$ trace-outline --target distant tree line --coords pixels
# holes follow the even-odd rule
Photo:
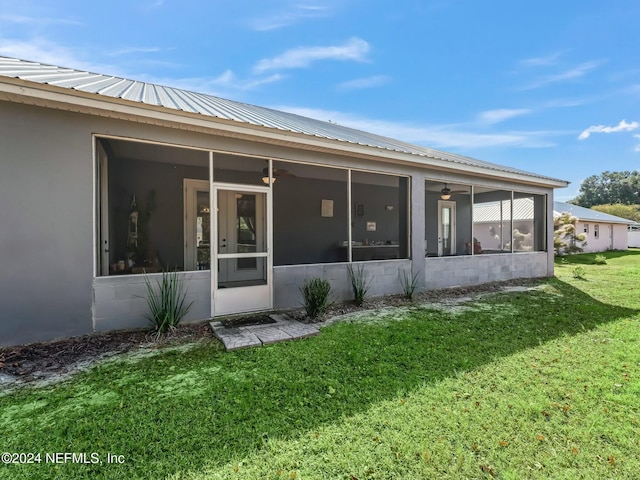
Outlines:
[[[574,204],[638,222],[640,222],[640,171],[610,172],[606,171],[598,175],[593,175],[585,179],[580,186],[580,194],[569,202]]]
[[[640,205],[640,172],[636,171],[611,172],[606,171],[598,175],[593,175],[586,178],[582,183],[580,187],[580,194],[569,202],[577,205],[588,208],[598,205],[609,205],[613,204],[632,205]]]

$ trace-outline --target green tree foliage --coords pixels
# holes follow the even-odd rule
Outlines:
[[[582,252],[585,245],[586,247],[586,235],[583,233],[578,233],[577,228],[578,218],[573,216],[566,212],[564,212],[554,219],[554,249],[556,255],[561,255]]]
[[[592,207],[593,210],[627,219],[637,222],[640,222],[640,205],[626,205],[618,203],[619,204],[614,204],[596,205]]]
[[[598,175],[593,175],[585,179],[580,186],[580,194],[570,202],[590,209],[593,205],[615,204],[622,204],[627,205],[640,204],[640,171],[634,171],[612,172],[606,171]]]

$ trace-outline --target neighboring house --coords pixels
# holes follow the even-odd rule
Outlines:
[[[630,220],[600,212],[590,209],[567,203],[559,202],[554,202],[554,218],[565,212],[570,214],[578,219],[577,228],[577,233],[584,233],[586,236],[586,244],[583,248],[583,252],[600,252],[608,250],[625,250],[629,247],[628,227],[635,222]]]
[[[372,280],[370,295],[400,294],[403,271],[418,274],[420,288],[430,289],[523,277],[553,276],[553,189],[567,186],[565,181],[407,143],[331,123],[179,89],[20,60],[0,57],[0,249],[3,267],[0,276],[0,346],[147,325],[144,272],[154,278],[162,268],[177,268],[194,303],[187,320],[262,310],[298,307],[302,301],[299,288],[306,278],[323,277],[331,281],[336,301],[351,298],[347,266],[357,261]],[[500,237],[474,242],[486,225],[473,217],[483,210],[497,214]],[[527,204],[526,219],[519,208]]]

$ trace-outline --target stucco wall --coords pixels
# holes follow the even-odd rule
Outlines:
[[[91,282],[93,271],[93,150],[90,125],[82,116],[60,112],[44,115],[42,109],[3,102],[0,106],[0,255],[0,346],[82,334],[92,332],[92,293]]]
[[[584,233],[585,225],[588,225],[587,244],[583,248],[583,252],[602,252],[608,250],[626,250],[628,247],[628,234],[627,225],[621,224],[614,224],[590,222],[578,222],[576,230],[580,233]],[[595,226],[599,225],[599,235],[595,238]],[[613,240],[611,237],[610,227],[612,227]]]

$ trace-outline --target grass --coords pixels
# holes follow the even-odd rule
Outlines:
[[[326,328],[319,337],[225,354],[217,343],[161,351],[156,354],[107,362],[60,385],[26,389],[0,396],[0,441],[4,452],[42,452],[43,463],[33,465],[0,465],[0,478],[308,479],[511,478],[638,478],[640,443],[640,302],[636,293],[640,272],[640,250],[607,254],[607,265],[593,265],[593,255],[572,256],[556,268],[557,275],[532,291],[494,294],[450,310],[414,307],[370,316],[357,315]],[[44,463],[45,452],[97,452],[105,463],[96,465]],[[106,464],[106,453],[123,455],[124,464]],[[585,267],[585,280],[574,279],[571,272],[576,265]]]

